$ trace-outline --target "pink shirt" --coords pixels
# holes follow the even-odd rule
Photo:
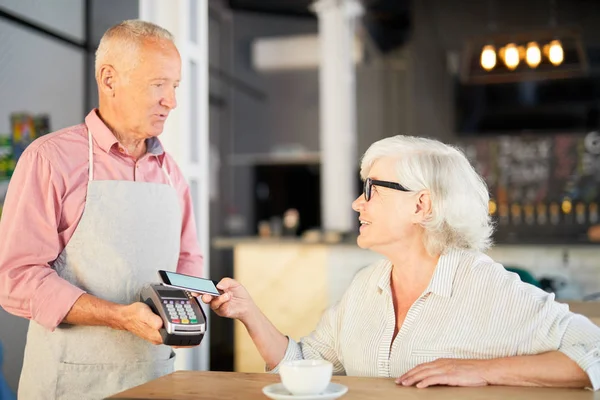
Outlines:
[[[88,127],[92,133],[94,149],[94,180],[122,180],[170,184],[161,168],[163,162],[179,197],[183,214],[180,254],[177,271],[186,274],[199,276],[202,270],[203,260],[198,244],[189,187],[172,157],[164,152],[158,139],[148,139],[147,153],[136,162],[120,144],[93,109],[85,119],[85,123],[43,136],[32,143],[21,156],[10,183],[0,222],[0,306],[10,313],[30,319],[51,330],[58,326],[84,291],[62,279],[50,266],[62,251],[72,236],[82,215],[85,204],[88,180]]]

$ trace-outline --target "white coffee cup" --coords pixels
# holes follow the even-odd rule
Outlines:
[[[282,383],[286,389],[294,395],[313,395],[321,393],[326,389],[331,379],[333,366],[329,361],[323,360],[297,360],[293,361],[284,361],[280,366],[279,372]]]

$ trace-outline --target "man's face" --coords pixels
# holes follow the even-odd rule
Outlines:
[[[171,110],[177,106],[176,97],[176,91],[181,78],[181,61],[178,51],[172,42],[162,39],[151,39],[144,42],[140,47],[135,55],[134,66],[128,72],[125,79],[120,79],[115,89],[115,107],[126,130],[135,134],[135,136],[144,138],[157,136],[161,134],[164,128],[164,124]]]

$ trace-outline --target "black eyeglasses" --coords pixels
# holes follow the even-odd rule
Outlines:
[[[404,187],[398,183],[388,181],[376,180],[370,179],[372,178],[367,178],[364,182],[364,194],[366,201],[370,200],[372,192],[372,186],[379,186],[393,189],[405,192],[409,192],[410,190]]]

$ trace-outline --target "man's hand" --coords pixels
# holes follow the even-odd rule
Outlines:
[[[153,313],[151,309],[145,304],[141,302],[136,302],[122,308],[120,313],[121,329],[126,330],[147,341],[156,345],[162,344],[162,338],[158,330],[164,325],[161,317]]]
[[[488,380],[484,376],[487,369],[487,360],[481,360],[443,359],[439,359],[432,362],[426,363],[419,365],[397,379],[396,383],[405,386],[411,386],[415,385],[419,388],[423,388],[434,385],[461,386],[485,386],[489,384]]]

